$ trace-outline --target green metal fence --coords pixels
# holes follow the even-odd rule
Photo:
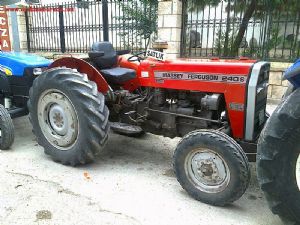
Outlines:
[[[268,0],[205,0],[201,1],[195,0],[184,1],[183,21],[182,44],[181,53],[183,57],[232,57],[243,56],[258,59],[265,59],[275,61],[293,61],[300,56],[300,2],[297,0],[282,0],[278,1]]]

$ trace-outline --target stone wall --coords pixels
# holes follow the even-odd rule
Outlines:
[[[25,13],[23,12],[17,12],[17,19],[18,27],[19,37],[20,43],[19,43],[21,52],[22,51],[27,51],[27,39],[26,26]],[[10,35],[12,46],[13,48],[13,41],[14,43],[13,36],[13,32],[11,22],[11,12],[8,12],[9,26]]]
[[[289,84],[289,83],[287,80],[283,81],[282,79],[284,71],[292,64],[289,63],[271,63],[271,68],[269,84],[268,93],[268,98],[271,103],[278,103],[281,99],[287,88]]]
[[[20,47],[21,51],[27,51],[27,39],[26,26],[25,13],[23,12],[19,12],[17,13],[18,17],[18,25],[19,33],[20,43]]]
[[[182,2],[179,0],[161,0],[159,1],[158,12],[158,39],[160,40],[167,41],[168,43],[168,49],[164,51],[168,54],[168,58],[175,58],[179,57],[180,53],[181,36],[182,16]]]

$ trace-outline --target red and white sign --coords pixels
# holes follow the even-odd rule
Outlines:
[[[11,51],[11,45],[9,32],[8,19],[7,13],[4,6],[0,6],[0,49],[3,51]]]

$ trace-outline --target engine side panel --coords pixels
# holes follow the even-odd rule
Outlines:
[[[144,60],[140,65],[137,80],[130,81],[125,85],[133,87],[139,84],[140,86],[181,90],[186,90],[213,93],[219,93],[224,95],[230,124],[233,137],[239,139],[244,139],[247,86],[247,83],[251,73],[252,68],[256,61],[250,60],[178,60],[161,62],[153,60]],[[125,59],[120,61],[120,66],[128,67],[130,63],[127,63]]]

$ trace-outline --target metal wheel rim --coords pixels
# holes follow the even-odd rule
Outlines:
[[[61,150],[64,151],[68,150],[76,143],[79,131],[78,126],[79,128],[77,113],[72,103],[68,97],[62,92],[58,90],[54,89],[49,89],[42,93],[39,99],[37,108],[38,112],[38,121],[42,132],[45,137],[48,141],[52,145]]]
[[[296,179],[299,191],[300,191],[300,155],[299,153],[298,158],[296,164]]]
[[[197,148],[189,153],[185,161],[185,171],[189,180],[193,183],[195,187],[201,191],[208,193],[218,193],[223,191],[228,185],[230,181],[230,171],[228,166],[224,159],[217,153],[209,149]]]

